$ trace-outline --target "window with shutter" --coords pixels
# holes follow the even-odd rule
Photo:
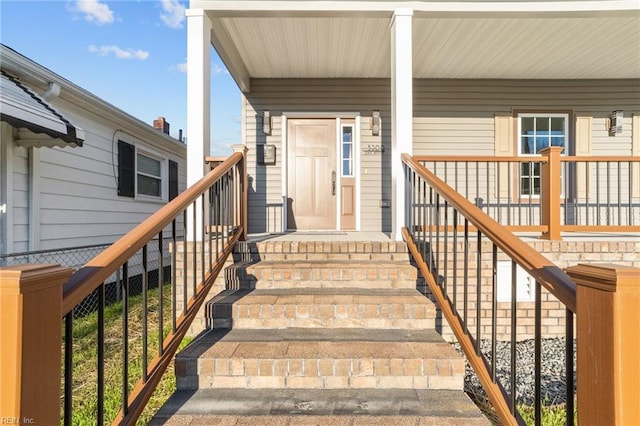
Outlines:
[[[169,159],[168,166],[169,164],[169,201],[173,200],[178,194],[178,163]]]
[[[135,197],[135,146],[120,140],[118,142],[118,195],[128,197]]]

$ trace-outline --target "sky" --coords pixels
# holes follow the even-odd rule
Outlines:
[[[178,137],[179,128],[186,134],[186,23],[185,12],[188,2],[176,0],[0,0],[0,42],[135,117],[150,124],[159,116],[164,116],[171,126],[171,136]],[[225,155],[231,153],[230,145],[241,142],[240,120],[241,108],[240,91],[216,53],[212,48],[211,73],[212,155]]]

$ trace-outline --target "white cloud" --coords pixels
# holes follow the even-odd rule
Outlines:
[[[183,28],[183,23],[185,19],[185,7],[180,3],[176,0],[161,0],[161,6],[163,10],[160,17],[164,24],[171,28],[178,29]]]
[[[86,21],[100,25],[109,24],[114,22],[114,16],[113,12],[108,5],[97,0],[76,0],[74,12],[75,11],[82,13]]]
[[[94,45],[90,45],[88,49],[90,52],[97,53],[102,56],[106,56],[110,54],[114,54],[118,59],[127,59],[146,60],[149,56],[149,52],[141,50],[127,49],[123,49],[117,46],[113,45],[107,45],[98,47]]]
[[[187,71],[187,63],[185,60],[185,62],[177,64],[176,67],[177,70],[181,72],[186,73]]]

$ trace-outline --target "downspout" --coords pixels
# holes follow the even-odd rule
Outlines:
[[[48,101],[55,98],[59,96],[61,88],[58,84],[53,82],[49,82],[47,90],[40,95],[43,99]]]

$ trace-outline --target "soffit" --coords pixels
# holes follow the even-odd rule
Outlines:
[[[416,12],[413,19],[413,74],[417,78],[599,79],[604,78],[640,78],[640,10],[611,13],[506,13],[442,13]],[[303,14],[267,13],[262,11],[251,14],[245,10],[234,16],[229,10],[219,14],[211,11],[213,44],[236,80],[240,74],[249,78],[390,78],[390,27],[393,13],[387,11],[368,14],[307,12]]]

